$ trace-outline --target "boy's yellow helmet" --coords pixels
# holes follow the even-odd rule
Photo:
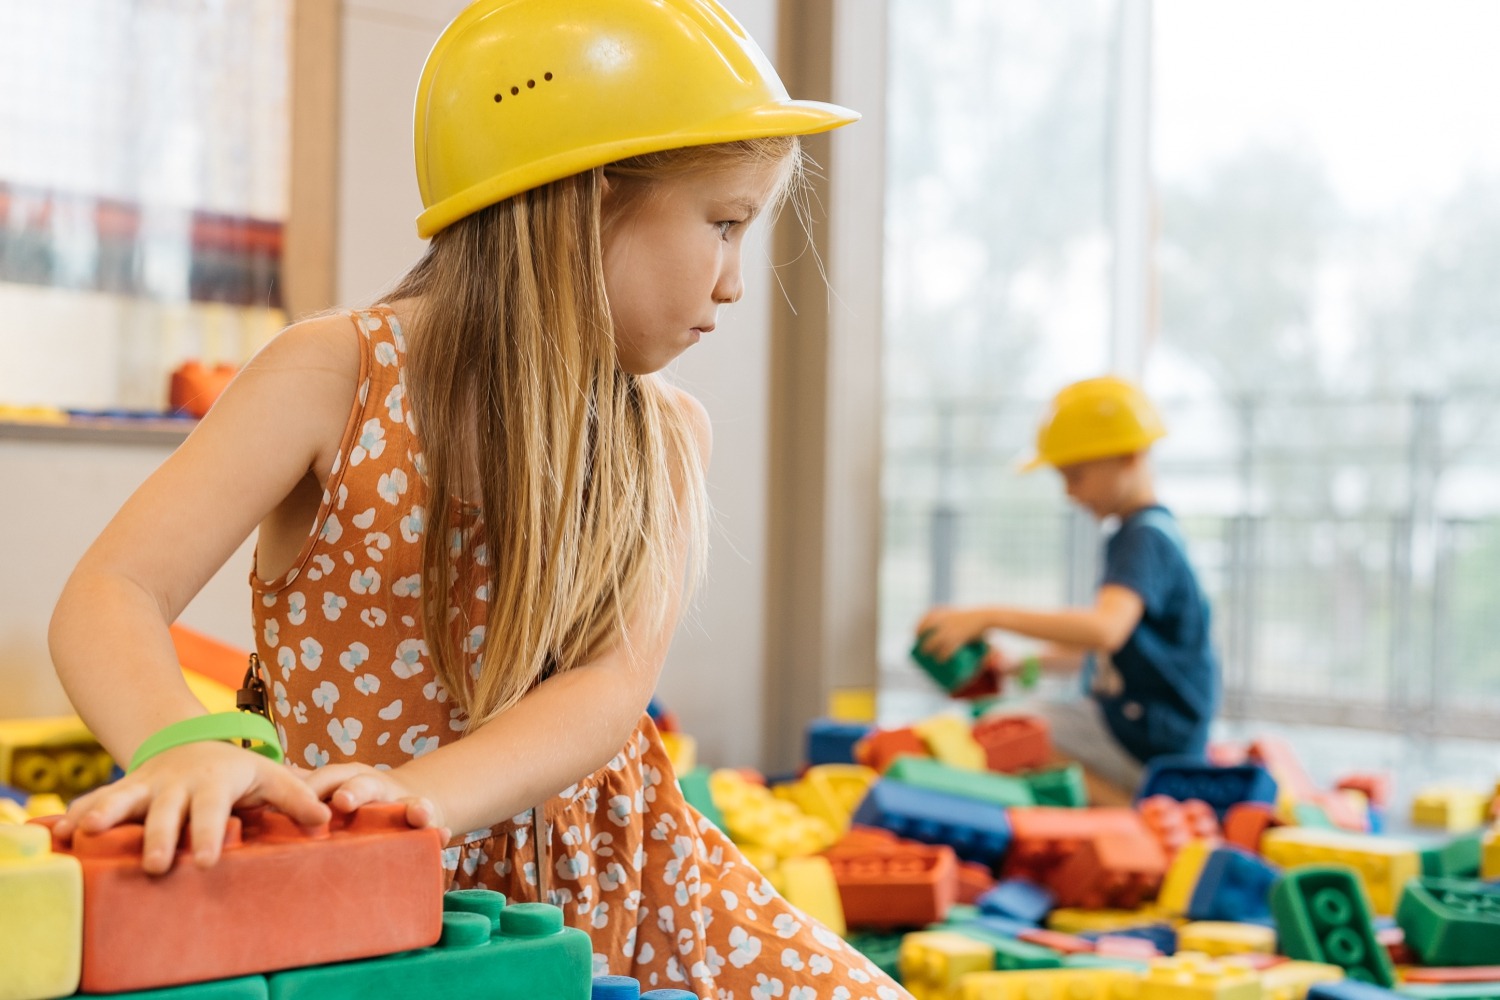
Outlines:
[[[1097,459],[1130,454],[1143,450],[1168,433],[1156,409],[1137,385],[1119,377],[1107,376],[1077,382],[1064,388],[1056,395],[1037,432],[1036,455],[1022,467],[1022,471],[1030,471],[1043,466],[1059,467]]]
[[[417,177],[425,211],[417,219],[418,234],[425,238],[464,216],[522,191],[623,158],[678,147],[824,131],[858,120],[858,113],[829,103],[792,100],[769,61],[740,25],[714,0],[479,0],[461,13],[443,32],[428,56],[418,86],[414,122]]]

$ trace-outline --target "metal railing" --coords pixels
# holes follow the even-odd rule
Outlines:
[[[1169,424],[1184,429],[1181,442],[1164,442],[1157,457],[1157,492],[1178,516],[1215,614],[1215,639],[1224,663],[1226,717],[1367,727],[1420,735],[1490,737],[1500,730],[1500,645],[1493,622],[1500,614],[1500,458],[1486,433],[1491,395],[1465,397],[1331,401],[1239,400],[1224,404],[1164,406]],[[1013,436],[993,433],[1040,409],[1036,401],[955,406],[907,405],[888,409],[881,646],[886,676],[899,676],[914,622],[931,603],[993,601],[1044,607],[1090,600],[1102,537],[1090,518],[1067,507],[1054,477],[1015,478]]]

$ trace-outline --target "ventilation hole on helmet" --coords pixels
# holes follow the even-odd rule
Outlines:
[[[533,79],[529,79],[526,84],[528,89],[533,89],[536,85],[536,81]]]
[[[510,91],[513,96],[519,94],[519,88],[514,86],[513,86]]]
[[[502,94],[496,93],[494,96],[494,102],[499,103],[503,100]]]
[[[544,73],[544,80],[549,81],[553,80],[553,75],[551,71]]]

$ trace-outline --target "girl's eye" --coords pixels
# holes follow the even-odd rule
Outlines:
[[[715,224],[719,231],[720,238],[727,240],[732,232],[741,224],[739,220],[721,220]]]

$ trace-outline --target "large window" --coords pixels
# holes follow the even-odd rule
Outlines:
[[[1500,72],[1484,43],[1500,32],[1500,7],[1478,0],[1415,4],[1166,0],[1058,5],[905,0],[892,5],[890,248],[887,255],[888,435],[882,645],[887,684],[915,683],[903,660],[913,620],[931,600],[1012,600],[1045,605],[1089,594],[1096,536],[1064,509],[1055,481],[1018,479],[1009,472],[1048,394],[1069,380],[1104,370],[1107,357],[1144,357],[1140,374],[1175,430],[1159,449],[1160,491],[1183,519],[1215,605],[1231,715],[1353,723],[1415,732],[1487,734],[1500,701],[1500,654],[1485,625],[1500,600],[1500,353],[1500,281],[1500,134],[1488,127]],[[1114,223],[1123,215],[1100,194],[1115,191],[1132,140],[1151,153],[1150,232],[1138,243]],[[1122,351],[1117,338],[1139,335],[1112,319],[1107,262],[1140,252],[1149,312],[1142,342]],[[1138,123],[1117,114],[1105,87],[1134,65],[1149,77],[1149,113]],[[1120,28],[1127,10],[1148,13],[1142,41]]]
[[[288,0],[50,0],[40,3],[0,0],[0,404],[48,404],[74,407],[160,409],[165,403],[168,373],[186,358],[237,363],[282,324],[280,264],[288,185]]]

